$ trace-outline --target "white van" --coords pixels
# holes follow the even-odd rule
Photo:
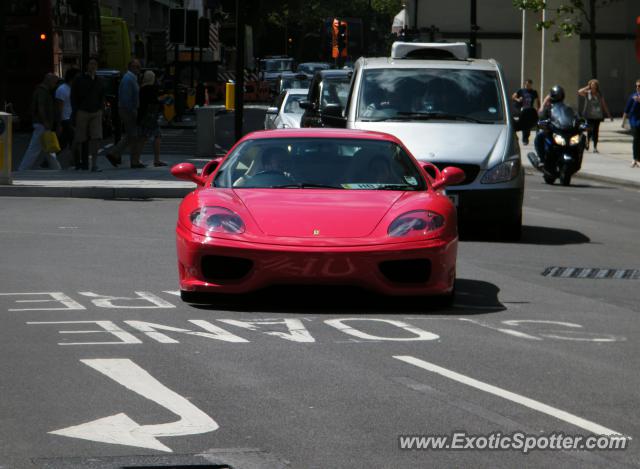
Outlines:
[[[524,178],[519,145],[515,134],[503,75],[500,65],[494,60],[468,59],[466,43],[409,43],[397,42],[393,45],[391,58],[361,58],[356,62],[346,109],[333,109],[325,111],[324,123],[331,126],[380,131],[392,134],[399,138],[419,160],[432,163],[439,167],[456,166],[464,170],[467,177],[462,184],[447,188],[446,192],[458,207],[459,219],[462,227],[496,227],[505,239],[518,240],[521,232]]]

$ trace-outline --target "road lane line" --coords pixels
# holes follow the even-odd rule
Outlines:
[[[567,412],[515,393],[500,388],[466,376],[431,363],[411,356],[392,356],[396,359],[467,385],[514,402],[546,414],[586,430],[597,435],[607,435],[624,436],[619,432],[615,431]]]

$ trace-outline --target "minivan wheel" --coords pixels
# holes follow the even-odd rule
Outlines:
[[[507,222],[503,223],[500,227],[499,235],[502,240],[507,241],[516,242],[521,239],[522,231],[522,214],[520,214],[517,219]]]

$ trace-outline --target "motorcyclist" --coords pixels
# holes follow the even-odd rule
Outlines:
[[[550,118],[553,107],[559,105],[564,105],[565,93],[563,87],[556,85],[551,88],[549,93],[545,98],[538,112],[539,118],[541,120],[546,120]],[[545,138],[551,130],[542,128],[537,134],[534,141],[535,148],[540,161],[540,166],[543,167],[546,157]]]

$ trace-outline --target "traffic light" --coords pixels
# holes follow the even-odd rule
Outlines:
[[[347,51],[348,41],[348,25],[346,21],[340,21],[338,35],[338,48],[340,52],[340,57],[347,57],[348,53]]]
[[[338,44],[339,26],[340,22],[337,18],[333,18],[331,26],[331,56],[335,59],[339,57],[339,48]]]
[[[187,10],[186,13],[185,40],[185,47],[198,47],[198,10]]]
[[[204,49],[208,49],[210,46],[209,34],[210,22],[209,18],[201,17],[198,23],[198,47]]]
[[[169,20],[169,41],[174,44],[183,44],[185,41],[185,10],[180,8],[175,9],[170,9]]]
[[[638,63],[640,63],[640,17],[639,15],[636,19],[636,42],[635,46],[636,50],[636,58]]]

